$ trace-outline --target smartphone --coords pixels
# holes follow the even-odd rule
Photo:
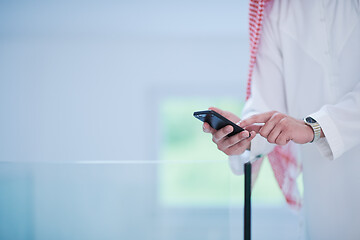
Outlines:
[[[234,123],[213,110],[207,110],[205,111],[198,111],[193,113],[193,116],[203,122],[207,122],[213,128],[217,130],[218,130],[228,125],[232,126],[234,130],[226,136],[230,137],[242,131],[244,131],[245,130]]]

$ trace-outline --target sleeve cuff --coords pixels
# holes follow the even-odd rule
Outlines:
[[[262,155],[266,155],[272,151],[276,145],[277,144],[272,144],[268,142],[266,138],[263,137],[259,134],[258,133],[252,141],[251,140],[251,145],[250,158],[253,159],[261,157]]]
[[[320,138],[316,143],[315,141],[315,145],[323,157],[330,160],[333,160],[333,154],[330,147],[328,142],[327,141],[326,137],[322,138]]]
[[[243,175],[244,173],[244,164],[250,161],[252,163],[259,159],[265,155],[272,151],[272,150],[275,145],[273,144],[269,144],[266,139],[262,137],[258,134],[251,142],[251,151],[247,150],[242,154],[229,156],[229,165],[232,171],[235,175]]]
[[[310,115],[313,118],[318,122],[325,136],[325,138],[319,140],[315,143],[318,149],[323,156],[329,160],[333,160],[339,157],[343,153],[344,149],[344,144],[341,138],[341,136],[335,124],[332,120],[327,113],[326,106],[319,111]]]
[[[250,151],[246,150],[243,154],[229,156],[229,165],[232,171],[235,175],[243,175],[244,173],[244,164],[250,161]]]

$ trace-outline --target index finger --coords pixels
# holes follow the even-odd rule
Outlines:
[[[257,123],[265,123],[271,118],[274,113],[274,111],[270,111],[272,112],[260,113],[262,114],[256,114],[248,118],[241,121],[239,125],[241,127],[245,127],[252,124]]]

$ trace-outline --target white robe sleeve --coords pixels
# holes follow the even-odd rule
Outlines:
[[[287,113],[284,82],[282,71],[282,57],[278,32],[279,27],[274,25],[277,25],[278,10],[275,2],[273,6],[269,6],[265,9],[264,22],[257,55],[256,63],[252,77],[251,96],[249,100],[245,104],[242,115],[242,119],[248,118],[252,115],[275,110],[283,113]],[[257,135],[252,141],[250,154],[246,152],[241,155],[229,156],[229,164],[232,170],[236,174],[243,174],[243,164],[249,161],[254,161],[260,156],[268,154],[274,148],[275,144],[270,144],[266,139],[259,135]]]
[[[345,95],[337,104],[324,106],[318,111],[310,115],[312,117],[318,122],[324,132],[325,138],[318,141],[316,144],[323,156],[331,160],[338,158],[346,151],[360,144],[360,80],[359,82],[352,91]]]

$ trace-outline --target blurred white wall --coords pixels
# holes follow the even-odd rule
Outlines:
[[[0,1],[0,161],[50,161],[156,159],[156,123],[157,105],[163,96],[174,95],[185,96],[189,95],[222,96],[230,95],[242,98],[245,84],[248,56],[247,17],[248,4],[246,0],[206,1],[81,1],[45,1]]]
[[[158,106],[169,96],[202,96],[206,97],[231,95],[242,98],[248,58],[247,21],[247,1],[84,1],[80,0],[56,1],[4,1],[0,2],[0,162],[11,161],[32,162],[36,161],[63,162],[86,160],[153,160],[157,158],[159,131]],[[170,210],[158,205],[157,165],[90,165],[14,165],[0,164],[0,239],[119,239],[124,236],[128,239],[201,239],[224,239],[229,237],[227,208],[215,209],[190,209]]]

